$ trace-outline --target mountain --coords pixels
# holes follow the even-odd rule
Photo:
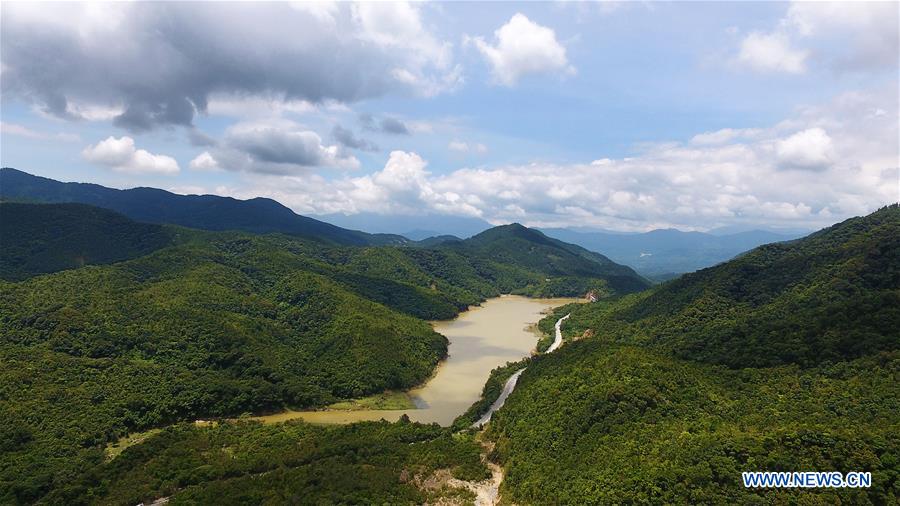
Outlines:
[[[459,242],[463,240],[457,236],[449,235],[441,235],[439,236],[430,236],[423,239],[417,241],[416,244],[417,246],[424,247],[428,248],[437,246],[444,243],[451,242]]]
[[[138,223],[108,210],[82,204],[38,204],[2,203],[3,229],[13,246],[2,248],[19,282],[0,281],[0,481],[0,503],[60,502],[76,502],[98,483],[89,470],[105,465],[104,448],[127,434],[210,417],[229,418],[296,407],[320,407],[339,400],[413,387],[427,379],[447,352],[447,341],[424,320],[451,318],[469,306],[505,292],[574,297],[592,289],[599,296],[624,294],[649,285],[639,275],[601,256],[518,225],[498,227],[465,241],[445,241],[432,248],[418,246],[346,246],[282,234],[254,234],[237,231],[200,231],[175,226]],[[382,483],[346,451],[351,447],[393,462],[401,457],[416,465],[434,466],[436,462],[401,443],[420,440],[446,463],[469,462],[470,471],[483,478],[478,445],[437,428],[386,428],[387,446],[356,446],[353,434],[375,437],[383,430],[371,426],[358,432],[310,431],[308,444],[288,446],[322,460],[331,480],[353,467],[363,482]],[[414,502],[424,500],[412,485],[400,486],[399,469],[378,471],[388,473],[391,489]],[[296,463],[293,456],[281,453],[270,462],[259,448],[247,473],[255,475],[281,459]],[[340,452],[340,467],[328,468],[329,456],[310,451],[309,444]],[[144,484],[120,483],[122,494],[139,494]],[[346,489],[348,503],[366,502]],[[190,462],[165,450],[181,466]],[[116,473],[123,481],[137,470]],[[262,429],[259,437],[280,437]],[[188,430],[192,442],[203,436]],[[328,439],[338,433],[345,444]],[[220,441],[236,441],[236,432]],[[117,466],[137,462],[117,459]],[[190,471],[179,480],[192,481]]]
[[[492,227],[491,224],[479,218],[466,217],[425,213],[414,215],[385,215],[373,213],[361,213],[350,215],[337,213],[317,216],[322,220],[346,228],[362,230],[372,233],[379,233],[398,234],[413,240],[421,240],[432,236],[449,235],[466,238]]]
[[[735,259],[618,300],[561,307],[540,323],[545,329],[565,314],[572,314],[562,327],[567,344],[552,354],[532,358],[502,410],[494,414],[488,433],[506,477],[500,492],[507,501],[523,504],[600,504],[611,502],[730,504],[828,503],[833,504],[895,504],[900,440],[900,381],[900,208],[894,204],[865,217],[854,218],[793,242],[763,245]],[[872,472],[871,488],[768,489],[743,487],[740,476],[743,471],[792,471],[809,469]]]
[[[112,211],[80,204],[29,204],[0,202],[0,273],[0,279],[19,280],[38,274],[48,273],[87,265],[111,263],[139,257],[174,243],[176,232],[158,225],[138,223]]]
[[[87,183],[64,183],[30,174],[11,168],[1,168],[0,173],[0,200],[13,201],[57,203],[82,203],[113,210],[139,222],[162,224],[166,223],[207,230],[239,230],[257,233],[277,232],[347,245],[403,244],[409,241],[399,235],[373,234],[343,228],[297,214],[274,200],[263,198],[245,200],[209,195],[180,195],[154,188],[138,188],[120,190]]]
[[[673,229],[663,229],[637,234],[629,234],[606,232],[577,231],[566,229],[544,229],[543,232],[552,237],[600,252],[616,262],[631,266],[643,275],[658,280],[664,280],[686,272],[691,272],[723,262],[759,245],[790,240],[805,234],[785,234],[758,230],[720,235],[698,232],[685,232]]]
[[[559,292],[563,286],[567,287],[564,291],[583,294],[593,290],[599,295],[627,294],[648,288],[651,284],[628,267],[616,263],[604,256],[585,249],[579,246],[548,237],[539,231],[515,223],[492,228],[463,241],[457,242],[452,241],[439,244],[436,248],[454,251],[472,257],[514,266],[518,268],[543,274],[546,278],[533,281],[528,293],[532,295],[543,294],[549,291]]]
[[[739,367],[795,363],[808,366],[826,361],[853,358],[897,346],[897,340],[882,331],[888,328],[900,328],[900,299],[896,290],[900,283],[900,210],[895,204],[863,218],[854,218],[796,241],[761,246],[731,261],[684,276],[618,306],[610,313],[605,312],[595,331],[606,336],[644,337],[648,343],[681,357]]]

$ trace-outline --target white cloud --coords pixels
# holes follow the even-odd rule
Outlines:
[[[834,149],[832,140],[824,129],[816,127],[798,132],[785,139],[778,141],[776,151],[779,160],[787,167],[818,170],[827,168],[832,162],[834,157]]]
[[[523,14],[517,12],[507,23],[495,31],[495,44],[488,43],[481,37],[466,38],[465,40],[474,44],[491,66],[494,78],[500,85],[513,86],[524,76],[531,74],[548,73],[575,74],[575,68],[569,64],[564,46],[557,41],[555,32],[530,20]]]
[[[239,118],[252,118],[280,116],[286,113],[303,114],[317,111],[317,106],[310,101],[288,99],[283,96],[265,96],[216,93],[210,95],[207,107],[208,114],[234,117]]]
[[[193,159],[189,164],[189,165],[192,170],[207,171],[219,170],[220,168],[214,157],[207,151],[205,151]]]
[[[900,39],[898,35],[898,20],[900,16],[900,5],[896,2],[821,2],[793,1],[782,19],[768,32],[751,32],[742,41],[735,62],[750,69],[763,72],[804,73],[811,64],[824,66],[838,72],[892,70],[896,71],[900,57]]]
[[[711,132],[706,132],[696,135],[691,138],[691,144],[700,145],[719,145],[740,138],[752,138],[760,133],[760,129],[741,129],[726,128]]]
[[[495,224],[518,220],[534,226],[588,226],[624,230],[641,230],[672,227],[691,229],[741,224],[798,227],[825,226],[846,217],[863,214],[897,199],[899,145],[896,91],[889,87],[877,92],[844,94],[823,105],[803,108],[789,118],[770,127],[713,132],[710,142],[666,143],[648,145],[633,157],[614,159],[602,158],[589,163],[555,164],[546,162],[485,168],[462,168],[443,174],[429,173],[426,162],[416,153],[393,151],[383,169],[371,175],[327,179],[311,172],[291,177],[259,176],[233,192],[244,197],[266,195],[285,203],[301,213],[316,214],[366,212],[404,214],[428,212],[481,217]]]
[[[358,28],[358,37],[387,51],[401,51],[409,57],[405,65],[393,68],[390,73],[395,80],[416,90],[423,96],[432,96],[454,89],[463,83],[461,66],[452,64],[452,44],[440,41],[423,27],[419,6],[408,2],[360,2],[352,5],[352,17]],[[435,69],[439,72],[429,72],[428,69]]]
[[[898,20],[900,20],[900,4],[895,2],[800,2],[794,1],[790,6],[782,23],[792,29],[799,37],[806,41],[821,39],[840,40],[837,44],[821,56],[837,70],[853,70],[883,68],[897,68],[900,57],[900,40],[898,40]]]
[[[133,138],[126,136],[117,139],[111,136],[97,144],[86,147],[82,152],[83,158],[90,162],[109,167],[116,171],[136,174],[143,173],[172,174],[178,173],[180,169],[177,162],[174,158],[163,155],[156,155],[142,149],[136,149]]]
[[[243,116],[248,106],[268,101],[285,102],[270,107],[287,111],[310,104],[351,103],[392,93],[431,95],[451,90],[463,82],[461,68],[454,63],[453,45],[439,39],[425,27],[421,5],[404,3],[367,3],[353,6],[339,3],[294,4],[273,3],[173,3],[135,2],[108,4],[64,3],[50,9],[40,5],[5,2],[2,9],[2,94],[34,106],[48,115],[67,120],[82,119],[113,120],[116,125],[136,132],[171,125],[191,127],[197,114],[211,111]]]
[[[481,143],[469,143],[457,140],[453,140],[448,145],[448,149],[449,149],[458,153],[471,153],[484,154],[488,152],[487,146]]]
[[[53,140],[69,142],[74,142],[81,139],[77,134],[65,133],[50,133],[38,131],[29,128],[22,125],[0,121],[0,134],[7,135],[12,135],[34,139],[45,140]]]
[[[290,3],[291,7],[296,10],[311,16],[321,23],[332,27],[336,26],[339,13],[339,6],[337,2],[333,1],[318,1],[304,0]]]
[[[796,74],[805,72],[806,68],[807,51],[792,48],[788,38],[784,33],[767,33],[753,32],[743,39],[737,59],[739,63],[757,71],[768,72],[778,71]]]

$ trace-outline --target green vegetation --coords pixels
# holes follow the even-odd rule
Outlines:
[[[498,441],[497,452],[506,471],[503,496],[521,504],[690,503],[694,504],[817,503],[810,496],[817,495],[822,503],[891,504],[900,496],[900,386],[900,353],[887,353],[807,371],[791,366],[735,371],[677,359],[643,348],[610,344],[591,339],[570,343],[551,355],[536,357],[503,407],[493,418],[488,430]],[[742,488],[741,471],[783,471],[872,471],[872,489],[765,491]]]
[[[385,391],[361,398],[342,401],[328,405],[328,409],[339,410],[396,410],[415,409],[415,405],[409,395],[405,392]]]
[[[682,358],[724,364],[730,367],[756,367],[795,363],[807,366],[857,357],[897,347],[900,325],[900,209],[895,204],[863,218],[854,218],[797,241],[761,246],[730,262],[683,276],[656,289],[628,297],[618,303],[603,303],[574,311],[567,328],[576,333],[590,327],[605,338],[627,342],[637,342],[662,349]]]
[[[13,227],[19,244],[64,256],[90,244],[102,245],[118,256],[94,257],[93,262],[119,262],[108,265],[89,265],[12,282],[0,281],[0,441],[0,501],[29,503],[53,497],[86,471],[107,460],[106,446],[125,436],[183,421],[277,411],[288,407],[304,409],[408,388],[423,382],[446,352],[446,340],[423,319],[451,318],[469,305],[506,291],[533,289],[537,285],[570,287],[569,282],[553,285],[555,276],[568,279],[584,269],[598,275],[616,270],[614,265],[593,266],[593,260],[567,252],[558,244],[537,247],[525,266],[515,254],[501,255],[501,250],[521,247],[520,243],[491,247],[482,236],[479,248],[345,247],[283,235],[256,236],[238,232],[206,232],[169,226],[141,225],[109,212],[81,205],[2,204],[38,217],[26,227]],[[50,253],[26,265],[11,259],[9,265],[25,274],[66,268]],[[81,224],[70,239],[42,228],[45,224]],[[365,401],[397,405],[397,397]]]
[[[602,296],[630,293],[648,288],[651,284],[628,267],[613,262],[604,256],[546,236],[540,232],[517,224],[493,227],[464,241],[442,243],[438,248],[465,253],[467,256],[511,266],[505,269],[497,269],[495,281],[506,292],[511,292],[532,296],[580,296],[593,289]],[[544,276],[533,276],[537,272]]]
[[[527,366],[530,362],[531,358],[526,358],[516,362],[508,362],[503,366],[498,367],[492,370],[483,388],[480,399],[467,409],[467,411],[455,419],[451,427],[457,431],[468,429],[483,415],[487,412],[491,405],[499,398],[508,379],[517,371]]]
[[[605,504],[611,502],[737,504],[894,504],[900,497],[900,246],[900,209],[895,204],[863,218],[852,219],[795,242],[760,247],[730,262],[680,278],[642,293],[580,306],[562,307],[539,323],[546,332],[563,313],[572,312],[562,329],[568,339],[590,330],[595,336],[572,342],[551,355],[534,357],[503,409],[493,417],[489,432],[506,472],[503,496],[517,503]],[[745,490],[740,481],[742,471],[810,471],[872,471],[872,489]]]
[[[40,205],[0,202],[0,279],[21,280],[35,275],[95,264],[106,264],[139,257],[171,244],[177,235],[175,230],[156,225],[137,223],[113,212],[98,208],[77,204]]]
[[[166,496],[172,504],[279,504],[295,502],[318,504],[417,504],[436,500],[441,491],[429,492],[416,486],[416,482],[440,469],[449,469],[454,477],[466,480],[481,480],[491,475],[480,459],[480,445],[469,436],[455,436],[439,426],[407,423],[368,422],[342,426],[321,427],[297,422],[266,426],[255,422],[230,422],[205,427],[183,424],[168,427],[141,444],[129,447],[111,461],[99,463],[87,469],[76,479],[62,484],[45,498],[46,503],[145,504]]]

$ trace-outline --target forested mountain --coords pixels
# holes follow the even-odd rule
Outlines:
[[[597,275],[588,284],[610,295],[628,293],[631,286],[642,286],[642,280],[627,269],[608,262],[598,264],[579,249],[520,230],[514,246],[505,233],[483,236],[461,248],[385,247],[347,247],[280,234],[257,235],[240,232],[215,232],[137,223],[110,211],[80,204],[4,204],[4,229],[10,232],[12,248],[2,245],[19,282],[0,281],[0,441],[0,502],[30,502],[56,490],[83,469],[102,464],[104,445],[127,433],[186,420],[327,404],[336,400],[414,386],[426,379],[446,352],[447,342],[422,319],[450,318],[468,306],[505,292],[583,295],[583,287],[568,281],[575,274]],[[526,256],[501,253],[512,247],[525,248]],[[86,264],[68,262],[76,252],[84,255]],[[62,267],[70,270],[36,276]],[[619,281],[633,275],[632,285]]]
[[[142,256],[173,243],[177,234],[175,230],[152,224],[137,223],[115,212],[95,207],[78,204],[28,204],[0,202],[0,279],[19,280],[35,275],[88,265],[111,263]]]
[[[900,332],[886,333],[885,329],[900,329],[900,210],[895,204],[863,218],[854,218],[793,242],[764,245],[724,264],[686,275],[655,290],[631,297],[615,305],[576,312],[570,323],[574,329],[593,328],[599,335],[618,340],[639,341],[685,358],[723,364],[736,368],[794,363],[807,366],[829,361],[850,359],[897,346]]]
[[[765,245],[736,259],[631,296],[593,304],[560,308],[542,324],[549,325],[563,313],[572,313],[564,327],[565,338],[573,342],[553,354],[534,358],[502,410],[495,414],[489,430],[506,471],[504,497],[518,503],[602,504],[607,502],[741,504],[799,503],[890,504],[897,502],[900,442],[900,209],[895,204],[862,218],[851,219],[792,243]],[[871,471],[874,485],[868,489],[745,489],[741,482],[741,471]]]
[[[646,288],[651,284],[628,267],[613,262],[604,256],[574,245],[550,238],[536,230],[515,223],[492,228],[463,241],[449,241],[438,244],[438,248],[462,253],[468,256],[492,260],[545,274],[547,278],[539,282],[530,293],[535,294],[550,294],[556,292],[586,292],[593,289],[600,295],[631,293]]]
[[[794,239],[805,234],[795,233],[781,233],[759,230],[720,234],[697,232],[688,232],[672,229],[660,229],[642,233],[622,233],[558,229],[542,229],[549,236],[602,253],[614,261],[634,268],[640,273],[653,279],[667,279],[682,273],[691,272],[729,260],[740,254],[760,245]]]
[[[0,173],[0,200],[28,202],[61,203],[82,203],[116,211],[136,221],[159,224],[166,223],[207,230],[239,230],[257,233],[278,232],[323,241],[346,245],[403,244],[409,241],[398,235],[374,234],[345,229],[317,220],[299,215],[274,200],[263,198],[244,200],[212,195],[180,195],[154,188],[138,188],[120,190],[87,183],[65,183],[33,175],[11,168],[1,168]]]

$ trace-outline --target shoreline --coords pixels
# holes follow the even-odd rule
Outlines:
[[[448,339],[448,356],[436,364],[430,376],[420,384],[405,390],[394,390],[393,395],[404,395],[415,408],[388,407],[337,409],[327,407],[297,410],[289,408],[278,412],[254,415],[250,419],[260,420],[264,423],[278,423],[290,419],[301,418],[310,423],[351,423],[355,421],[377,420],[382,419],[393,421],[405,414],[424,423],[437,422],[448,427],[473,404],[479,401],[482,388],[492,369],[508,362],[520,360],[534,354],[538,343],[543,336],[537,326],[540,316],[552,313],[556,307],[584,299],[573,297],[535,298],[522,295],[502,294],[498,296],[486,299],[477,305],[471,305],[451,320],[430,320],[433,329]],[[498,333],[504,339],[528,337],[528,349],[520,355],[499,358],[484,373],[486,378],[478,383],[476,396],[455,411],[449,420],[446,415],[428,414],[428,410],[446,412],[448,405],[439,397],[428,399],[435,396],[433,382],[443,374],[458,374],[458,367],[447,368],[474,361],[484,361],[498,350],[504,350],[508,355],[510,351],[495,341]],[[493,319],[470,322],[465,320],[476,310],[485,310],[492,302],[507,301],[511,299],[547,304],[534,316],[528,316],[529,321],[508,331],[504,329],[481,330],[487,334],[471,334],[471,329],[466,329],[461,336],[459,326],[492,324]],[[362,402],[384,395],[384,391],[360,398],[338,401],[332,404]],[[469,339],[485,340],[475,345],[454,351],[454,345],[459,346]],[[482,354],[478,354],[478,346],[486,348]],[[502,306],[498,316],[503,317]],[[453,399],[445,402],[461,402]],[[445,378],[443,388],[447,388]],[[459,359],[453,364],[453,358]]]

